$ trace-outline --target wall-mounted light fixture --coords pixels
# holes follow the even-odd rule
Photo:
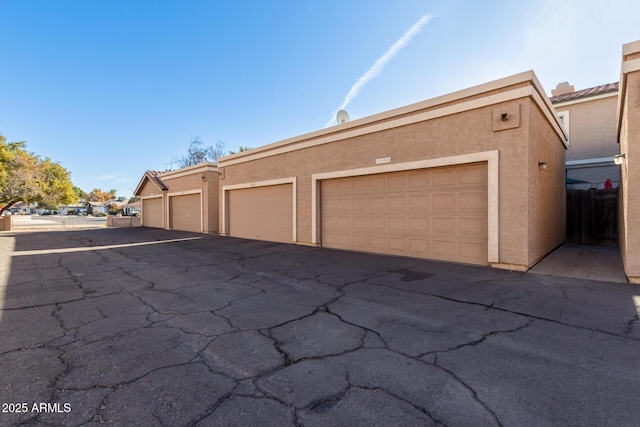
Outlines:
[[[207,178],[206,174],[203,173],[201,176],[201,178],[203,182],[207,182]]]
[[[539,161],[538,163],[539,169],[544,170],[546,170],[548,166],[547,162],[543,162]]]
[[[509,114],[507,113],[502,113],[501,116],[501,121],[508,121],[509,119]]]
[[[624,155],[627,153],[622,153],[622,154],[614,156],[613,155],[614,164],[617,165],[621,165],[626,156]]]

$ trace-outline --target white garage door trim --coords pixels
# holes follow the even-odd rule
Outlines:
[[[292,231],[293,229],[292,241],[297,243],[297,178],[295,177],[286,178],[248,183],[223,186],[222,191],[221,226],[222,231],[221,234],[228,235],[228,217],[227,213],[228,199],[228,195],[231,190],[243,189],[269,186],[285,184],[292,184],[293,198],[292,208],[293,212],[293,218]]]
[[[318,216],[320,215],[317,197],[320,181],[329,179],[351,177],[384,173],[414,170],[481,162],[487,162],[488,180],[488,263],[499,262],[499,219],[498,215],[499,209],[499,150],[492,150],[483,152],[403,163],[389,164],[364,168],[322,173],[312,175],[312,244],[318,244]]]
[[[168,202],[165,207],[166,213],[166,218],[169,218],[170,213],[169,211],[171,204],[171,197],[188,195],[195,194],[200,194],[200,220],[201,218],[200,225],[200,232],[203,232],[204,228],[204,223],[203,200],[203,195],[202,188],[198,190],[194,190],[168,193]],[[168,221],[166,225],[166,229],[170,229],[170,225],[171,221]]]
[[[144,221],[144,200],[150,199],[163,198],[163,194],[159,195],[145,196],[141,197],[141,216],[140,214],[141,222],[141,226],[145,226]],[[164,205],[161,213],[162,215],[162,225],[164,228],[165,222],[165,212]]]

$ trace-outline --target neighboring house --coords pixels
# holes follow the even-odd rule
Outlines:
[[[115,206],[118,208],[123,209],[124,213],[124,208],[127,204],[127,197],[119,197],[117,198],[102,202],[95,202],[91,201],[86,203],[87,211],[89,213],[97,213],[95,212],[104,213],[108,213],[110,206]]]
[[[81,214],[86,212],[86,206],[84,205],[61,205],[58,210],[61,215],[74,215],[79,213]]]
[[[12,215],[30,215],[31,213],[35,213],[35,208],[37,207],[37,203],[28,204],[25,202],[19,202],[15,204],[8,210],[10,211]]]
[[[91,214],[96,213],[107,213],[109,204],[113,203],[113,201],[107,201],[103,202],[88,202],[86,206],[86,211]]]
[[[614,163],[613,157],[619,153],[616,130],[616,116],[619,84],[616,82],[577,91],[567,81],[557,85],[556,89],[552,90],[551,100],[569,137],[569,147],[566,154],[567,188],[574,189],[605,188],[608,179],[614,188],[618,187],[620,170]]]
[[[133,194],[141,197],[141,226],[198,232],[218,233],[218,184],[219,176],[217,164],[209,162],[205,162],[196,165],[168,172],[146,171]]]
[[[138,214],[140,214],[141,210],[142,203],[139,199],[139,201],[128,203],[120,206],[123,210],[123,215],[128,216],[132,216]]]
[[[219,162],[221,194],[220,199],[221,234],[237,237],[492,266],[512,270],[527,270],[565,241],[565,154],[567,137],[553,107],[533,72],[529,71],[443,96],[221,158]]]

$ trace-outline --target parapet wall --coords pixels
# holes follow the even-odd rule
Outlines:
[[[131,217],[127,216],[123,217],[117,217],[109,215],[106,222],[107,227],[136,227],[141,225],[140,217]]]

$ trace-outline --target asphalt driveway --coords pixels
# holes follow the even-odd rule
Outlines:
[[[107,424],[127,426],[373,425],[640,426],[640,286],[569,279],[418,260],[140,228],[61,232],[0,233],[0,425],[80,425]]]

